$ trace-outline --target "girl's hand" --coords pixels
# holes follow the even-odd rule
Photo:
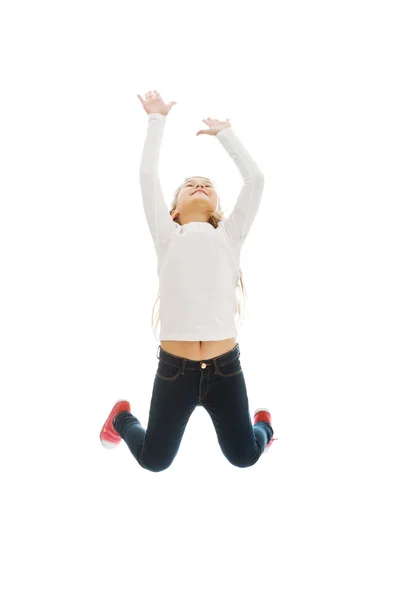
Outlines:
[[[137,96],[141,102],[143,107],[147,114],[159,113],[167,116],[173,105],[178,104],[173,101],[166,105],[157,89],[153,91],[155,92],[150,91],[145,94],[145,101],[138,93]]]
[[[231,125],[229,119],[225,121],[221,121],[209,118],[207,119],[203,119],[203,122],[207,124],[210,128],[211,129],[205,130],[199,130],[196,135],[203,134],[215,135],[224,128],[231,127]]]

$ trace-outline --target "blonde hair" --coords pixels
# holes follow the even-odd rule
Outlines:
[[[215,228],[217,228],[219,223],[223,218],[224,211],[220,207],[220,199],[217,192],[217,208],[207,221]],[[181,190],[187,181],[195,177],[187,177],[184,181],[177,189],[174,193],[172,204],[170,210],[170,214],[174,211],[177,205],[178,197]],[[243,281],[243,274],[241,269],[239,269],[240,276],[237,287],[240,288],[242,298],[244,302],[247,295]],[[154,334],[156,333],[155,329],[158,325],[160,321],[160,316],[158,310],[156,321],[154,318],[154,309],[160,297],[159,291],[158,295],[152,311],[152,322]],[[241,319],[241,308],[240,297],[238,300],[238,311]],[[211,179],[203,178],[208,181],[216,188],[215,184]],[[181,225],[178,214],[174,220]]]

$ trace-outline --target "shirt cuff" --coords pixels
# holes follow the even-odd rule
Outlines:
[[[148,120],[162,120],[166,118],[166,115],[162,115],[161,113],[152,113],[148,114]]]

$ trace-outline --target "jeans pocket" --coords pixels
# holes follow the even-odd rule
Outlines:
[[[222,365],[222,366],[217,364],[217,372],[220,376],[224,377],[228,377],[236,375],[242,372],[241,364],[240,362],[240,358],[238,357],[231,362],[227,364]]]
[[[171,365],[159,359],[158,368],[157,366],[156,376],[163,380],[168,381],[172,381],[178,378],[180,374],[180,366]]]

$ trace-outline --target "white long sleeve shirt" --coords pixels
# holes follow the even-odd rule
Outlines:
[[[165,202],[159,179],[159,154],[166,116],[155,113],[148,115],[148,127],[140,165],[140,183],[145,216],[154,242],[158,264],[157,270],[160,284],[160,340],[195,341],[216,341],[238,336],[235,320],[237,310],[236,289],[239,281],[240,251],[257,213],[261,200],[265,177],[231,128],[222,129],[215,137],[230,155],[239,170],[244,182],[230,216],[221,220],[216,229],[209,222],[191,222],[182,226],[173,221]]]

